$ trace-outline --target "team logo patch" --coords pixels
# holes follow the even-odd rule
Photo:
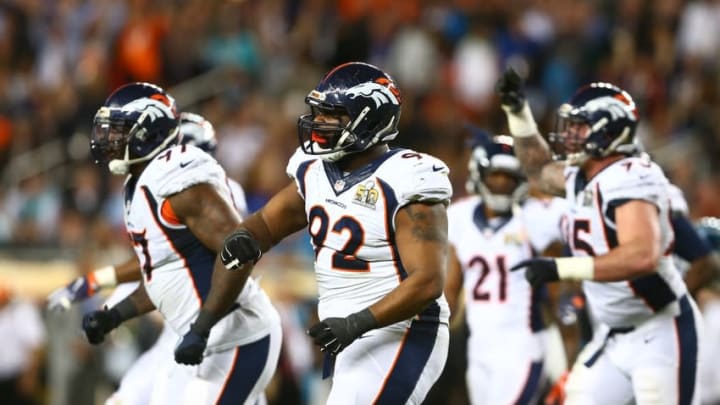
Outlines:
[[[367,208],[375,209],[376,204],[379,197],[379,193],[375,186],[374,181],[370,181],[359,185],[357,188],[354,196],[352,202]]]
[[[521,246],[526,243],[529,239],[529,237],[525,231],[520,231],[515,233],[508,233],[504,235],[504,244],[509,245],[514,245]]]

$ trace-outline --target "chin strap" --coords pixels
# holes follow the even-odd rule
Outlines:
[[[150,160],[167,147],[177,136],[179,132],[179,128],[175,128],[172,134],[165,139],[162,144],[161,144],[148,154],[142,157],[133,159],[129,159],[129,144],[126,144],[125,148],[124,159],[114,159],[109,162],[108,165],[110,172],[116,175],[124,175],[128,173],[130,165],[143,162]]]

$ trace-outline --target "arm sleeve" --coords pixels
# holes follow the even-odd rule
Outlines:
[[[672,216],[671,220],[673,229],[675,234],[675,238],[674,253],[686,261],[691,262],[697,259],[705,256],[711,253],[711,247],[705,239],[700,236],[691,222],[685,215],[676,214]]]

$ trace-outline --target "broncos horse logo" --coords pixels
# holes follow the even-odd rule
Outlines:
[[[142,111],[144,116],[148,117],[152,123],[156,119],[164,116],[168,118],[174,117],[174,112],[172,108],[166,104],[163,100],[159,100],[154,97],[142,98],[132,101],[121,108],[121,111],[126,112]]]
[[[626,118],[632,121],[637,121],[636,113],[628,103],[622,99],[615,97],[607,96],[588,101],[585,107],[588,111],[593,112],[604,109],[609,113],[612,120],[616,120],[620,118]]]
[[[401,100],[399,91],[393,84],[393,83],[387,80],[384,81],[379,79],[377,82],[362,83],[347,90],[347,95],[352,99],[353,99],[359,96],[372,99],[375,103],[375,107],[379,108],[381,105],[391,103],[395,105],[399,105]]]

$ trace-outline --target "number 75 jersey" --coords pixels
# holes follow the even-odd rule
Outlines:
[[[429,155],[404,149],[393,149],[371,163],[350,173],[344,173],[334,164],[297,151],[287,166],[287,174],[295,180],[299,193],[304,199],[309,231],[315,253],[315,268],[319,294],[318,314],[321,320],[330,317],[343,317],[372,305],[398,286],[408,275],[400,258],[395,239],[395,216],[402,207],[415,202],[434,202],[448,204],[453,191],[448,176],[449,170],[443,162]],[[422,319],[447,323],[449,312],[445,298],[441,297],[418,316]],[[399,326],[409,327],[409,321]]]
[[[623,327],[640,323],[686,293],[686,287],[670,256],[674,242],[674,234],[670,218],[670,197],[668,193],[669,183],[659,166],[646,159],[638,157],[628,157],[613,163],[587,181],[577,168],[566,168],[566,197],[570,204],[566,233],[573,256],[601,256],[618,247],[619,243],[615,218],[615,209],[630,201],[644,201],[653,205],[657,210],[660,229],[660,246],[664,253],[660,258],[654,273],[625,281],[607,282],[583,281],[583,287],[594,318],[612,327]]]

